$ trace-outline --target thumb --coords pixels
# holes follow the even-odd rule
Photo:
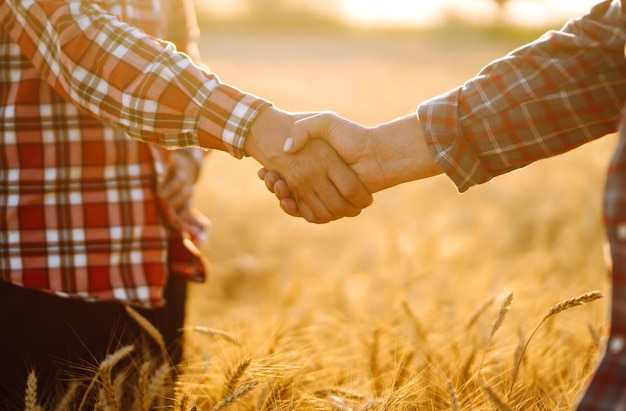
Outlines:
[[[293,154],[303,149],[311,138],[325,138],[328,121],[324,113],[320,113],[309,117],[298,120],[295,122],[292,128],[291,133],[285,141],[283,149],[284,152]]]

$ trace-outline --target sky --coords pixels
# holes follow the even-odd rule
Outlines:
[[[338,0],[340,4],[340,10],[348,19],[361,24],[390,24],[427,26],[437,24],[451,12],[476,21],[490,21],[496,11],[495,2],[490,0],[357,0]],[[581,15],[600,0],[511,0],[506,9],[507,16],[524,25],[542,25],[559,21],[564,22],[567,18]]]
[[[347,20],[360,25],[375,25],[432,26],[440,22],[452,12],[472,20],[489,22],[493,19],[496,9],[494,0],[325,0],[325,4],[331,3]],[[519,24],[531,26],[565,22],[567,18],[581,15],[601,0],[510,0],[506,10],[507,16]],[[227,13],[236,11],[241,8],[241,0],[198,0],[214,11]],[[314,5],[317,0],[309,0]]]

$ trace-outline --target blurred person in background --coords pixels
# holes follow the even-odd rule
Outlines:
[[[374,127],[364,127],[328,112],[299,121],[285,145],[287,152],[296,152],[307,143],[309,137],[323,136],[355,171],[372,193],[402,183],[445,173],[462,192],[502,174],[525,166],[537,160],[554,156],[619,130],[619,143],[609,168],[604,197],[604,210],[607,234],[611,246],[612,268],[611,330],[605,354],[578,407],[579,411],[605,411],[626,410],[626,116],[623,112],[626,100],[626,1],[615,0],[598,3],[586,16],[570,20],[560,31],[551,31],[534,41],[489,64],[465,84],[420,104],[414,113]],[[301,215],[298,205],[290,196],[290,185],[281,180],[281,174],[265,168],[258,175],[265,180],[267,187],[277,195],[284,210],[295,217]]]
[[[68,370],[97,364],[117,347],[137,342],[142,332],[135,322],[126,315],[124,305],[134,305],[164,336],[173,365],[181,359],[180,330],[183,326],[187,280],[204,281],[207,270],[195,245],[202,239],[208,221],[192,209],[191,198],[204,156],[199,148],[224,150],[238,159],[248,154],[266,166],[293,177],[291,185],[316,222],[326,222],[332,214],[356,215],[371,202],[371,195],[327,143],[320,141],[305,155],[284,155],[283,142],[298,116],[274,108],[269,102],[220,82],[216,75],[195,63],[199,61],[195,39],[197,32],[191,0],[164,0],[160,1],[118,0],[100,2],[44,0],[38,1],[8,0],[0,3],[0,330],[0,409],[20,409],[28,372],[33,368],[38,378],[39,392],[49,393],[52,386],[73,376]]]

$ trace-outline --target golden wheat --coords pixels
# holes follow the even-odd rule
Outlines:
[[[120,400],[118,396],[118,392],[112,380],[112,370],[114,366],[129,355],[136,348],[132,345],[128,345],[121,348],[106,357],[100,364],[98,371],[98,375],[102,384],[102,388],[104,393],[104,402],[105,408],[116,410],[120,408]]]
[[[507,313],[509,312],[513,299],[513,294],[511,291],[505,298],[502,303],[497,316],[492,325],[488,336],[487,341],[479,367],[478,373],[478,377],[480,378],[487,352],[491,345],[494,336],[503,323]]]
[[[63,394],[61,398],[55,408],[55,411],[70,411],[75,409],[74,404],[80,384],[76,381],[71,381],[68,387]]]
[[[490,388],[486,386],[483,386],[483,390],[487,393],[491,401],[497,406],[500,411],[512,411],[512,408],[497,394]]]
[[[217,404],[212,408],[212,411],[217,411],[225,409],[238,400],[244,397],[250,393],[257,386],[258,382],[257,380],[253,380],[239,387],[230,394],[224,398]]]
[[[450,397],[451,411],[460,411],[460,406],[458,396],[456,391],[451,381],[449,379],[447,382],[447,386],[446,386]]]
[[[25,411],[40,411],[40,406],[37,399],[37,383],[38,383],[36,374],[34,370],[31,370],[28,375],[27,380],[25,391]]]
[[[586,303],[594,301],[603,297],[603,293],[597,290],[561,301],[551,307],[546,315],[541,320],[530,335],[523,348],[515,365],[511,385],[509,392],[509,396],[511,395],[518,373],[523,356],[531,340],[538,330],[547,319],[570,308],[583,305]]]
[[[227,341],[237,346],[241,346],[241,341],[236,337],[229,333],[224,331],[206,327],[198,326],[192,326],[190,327],[185,327],[186,330],[190,330],[201,334],[219,338]]]
[[[153,404],[157,398],[164,390],[168,383],[170,375],[172,369],[169,362],[163,362],[153,373],[146,388],[145,401],[143,404],[143,409],[148,411],[152,408]]]
[[[224,398],[232,394],[241,379],[250,365],[252,360],[246,359],[241,361],[235,369],[230,372],[226,379],[224,388],[223,397]]]
[[[136,321],[141,328],[147,332],[147,334],[151,336],[160,348],[163,359],[168,359],[169,357],[167,349],[163,337],[154,325],[129,305],[125,305],[126,311],[132,319]]]

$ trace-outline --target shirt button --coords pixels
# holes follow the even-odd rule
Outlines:
[[[609,351],[613,354],[618,354],[622,352],[625,346],[625,342],[624,338],[620,336],[612,337],[609,343]]]
[[[624,241],[626,240],[626,223],[621,223],[616,226],[616,235],[619,240]]]

